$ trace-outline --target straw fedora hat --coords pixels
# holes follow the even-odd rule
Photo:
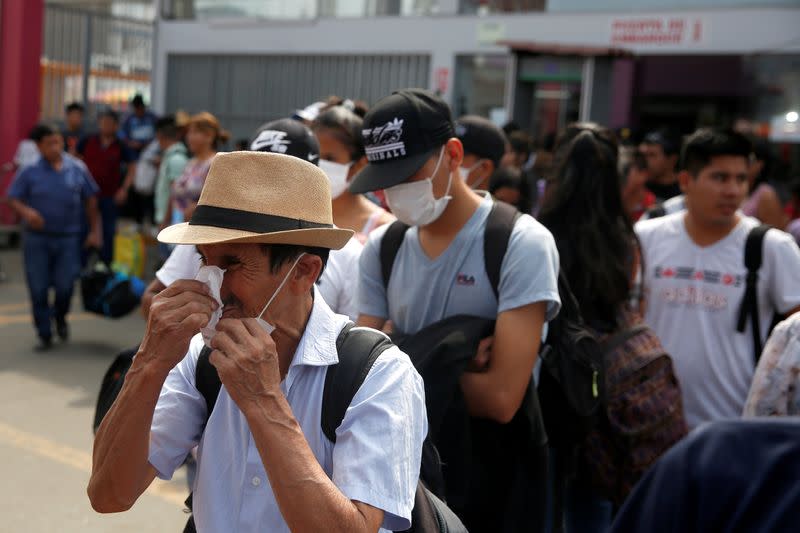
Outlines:
[[[164,243],[179,244],[256,243],[285,244],[333,249],[341,249],[353,235],[353,231],[334,227],[333,221],[329,180],[324,172],[314,165],[295,157],[267,152],[238,151],[218,154],[213,159],[197,206],[189,222],[167,227],[159,233],[158,240]]]

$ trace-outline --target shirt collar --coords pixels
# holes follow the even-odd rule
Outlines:
[[[296,366],[328,366],[338,363],[338,357],[336,341],[342,328],[346,323],[347,318],[334,313],[324,300],[315,285],[314,290],[314,300],[312,310],[303,335],[292,360],[289,370]]]

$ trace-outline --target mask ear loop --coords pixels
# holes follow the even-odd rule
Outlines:
[[[479,181],[475,183],[466,182],[470,189],[474,189],[482,184],[486,179],[485,177]],[[480,159],[471,167],[467,171],[468,178],[472,171],[481,165],[484,159]]]
[[[287,273],[282,281],[267,303],[259,314],[256,318],[260,318],[262,316],[269,306],[280,292],[288,280],[292,272],[298,263],[301,258],[306,255],[303,251],[297,258],[290,269]]]
[[[440,154],[435,168],[432,174],[429,178],[432,186],[433,179],[436,175],[442,162],[444,153],[445,145],[443,145],[440,151]],[[448,185],[445,193],[442,199],[446,198],[450,198],[449,193],[452,183],[452,173],[448,171]]]

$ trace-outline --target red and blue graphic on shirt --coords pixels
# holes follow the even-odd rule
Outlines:
[[[707,310],[718,311],[728,308],[730,293],[726,294],[720,291],[727,289],[736,289],[744,286],[745,276],[741,274],[735,274],[689,267],[656,266],[654,270],[654,275],[657,280],[668,280],[702,282],[703,286],[693,285],[664,287],[658,289],[655,296],[666,303],[686,306],[703,308]]]

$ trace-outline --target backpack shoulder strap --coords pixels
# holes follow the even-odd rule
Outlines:
[[[394,221],[387,229],[381,240],[380,247],[380,257],[382,276],[384,287],[388,288],[390,278],[394,263],[406,233],[410,227],[399,221]]]
[[[648,209],[646,213],[647,213],[649,219],[661,218],[667,214],[665,206],[661,203]]]
[[[741,333],[745,331],[748,315],[751,319],[755,363],[760,359],[762,348],[761,333],[758,312],[758,298],[757,293],[758,275],[763,259],[763,243],[767,232],[772,226],[762,224],[750,230],[746,240],[744,254],[744,263],[747,271],[745,292],[739,310],[737,326],[737,331]]]
[[[207,423],[214,408],[221,386],[221,382],[216,368],[210,363],[209,358],[212,351],[209,347],[204,346],[198,358],[195,371],[195,383],[197,390],[201,393],[205,400],[207,409],[205,422]]]
[[[513,228],[521,214],[516,208],[503,202],[495,200],[489,213],[484,232],[484,264],[486,273],[496,298],[499,298],[499,288],[502,263],[506,253]]]
[[[394,345],[386,335],[378,331],[367,328],[357,327],[351,322],[342,331],[337,340],[338,363],[327,367],[321,409],[321,426],[324,434],[331,442],[336,443],[336,430],[340,426],[355,395],[363,383],[377,358],[387,349]]]

